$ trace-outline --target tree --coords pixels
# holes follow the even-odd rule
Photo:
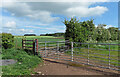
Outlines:
[[[93,18],[92,20],[88,20],[86,21],[80,22],[75,18],[71,18],[69,21],[67,20],[64,21],[64,23],[66,26],[65,36],[65,40],[73,41],[74,42],[78,42],[82,43],[91,41],[91,40],[99,42],[104,42],[110,40],[114,41],[119,39],[118,37],[120,37],[120,36],[118,36],[118,34],[120,31],[120,30],[117,29],[119,28],[111,27],[107,29],[105,27],[107,26],[104,24],[98,24],[97,29],[95,26],[93,22]]]
[[[80,22],[75,18],[71,18],[71,20],[70,21],[66,20],[65,19],[64,23],[66,26],[65,39],[65,40],[69,40],[70,41],[83,43],[83,42],[87,41],[88,36],[87,38],[88,35],[87,26],[86,28],[87,23],[85,22]]]
[[[86,28],[88,32],[88,36],[87,41],[95,40],[93,35],[94,35],[95,26],[93,22],[93,19],[89,20],[86,21],[82,22],[81,22],[83,27],[85,27]]]
[[[113,27],[109,27],[111,28],[108,28],[109,32],[110,32],[111,36],[110,40],[115,41],[113,40],[118,40],[118,34],[119,32],[118,28]]]
[[[103,24],[98,24],[97,28],[95,30],[96,40],[99,42],[104,42],[110,40],[111,36],[111,34],[109,30],[104,27],[107,25]]]

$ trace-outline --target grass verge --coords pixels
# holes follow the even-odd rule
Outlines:
[[[40,63],[42,62],[42,59],[37,56],[35,56],[31,54],[29,54],[23,50],[10,49],[4,50],[6,49],[3,49],[2,54],[2,59],[12,59],[17,60],[17,63],[11,65],[3,66],[2,67],[2,73],[3,71],[2,75],[30,75],[34,67],[35,67]]]

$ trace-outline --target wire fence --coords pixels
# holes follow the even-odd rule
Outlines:
[[[119,56],[120,56],[119,52],[120,52],[119,48],[120,44],[112,44],[96,43],[85,43],[73,42],[57,41],[58,42],[54,41],[47,41],[43,42],[38,42],[38,50],[41,56],[43,57],[55,59],[61,60],[70,61],[83,64],[92,66],[97,67],[108,69],[117,70],[115,71],[120,71],[120,67],[119,64],[120,66],[120,61]]]

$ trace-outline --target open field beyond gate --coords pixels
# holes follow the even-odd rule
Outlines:
[[[34,36],[34,37],[35,38],[27,36],[29,37],[26,37],[26,39],[38,39],[38,51],[35,51],[39,53],[37,54],[44,58],[54,59],[66,61],[82,64],[87,65],[92,67],[96,67],[105,69],[109,69],[113,71],[120,71],[119,69],[120,65],[119,58],[119,51],[120,53],[119,46],[120,46],[117,42],[107,43],[87,43],[71,42],[65,42],[63,38],[57,38],[51,37],[51,39],[48,37],[43,37],[39,38]],[[17,47],[21,48],[19,47],[21,46],[19,42],[17,42],[16,47]],[[20,37],[15,38],[21,40],[22,38]]]

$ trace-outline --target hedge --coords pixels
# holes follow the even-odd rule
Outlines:
[[[8,33],[2,33],[2,47],[6,49],[14,47],[14,36],[12,34]]]

